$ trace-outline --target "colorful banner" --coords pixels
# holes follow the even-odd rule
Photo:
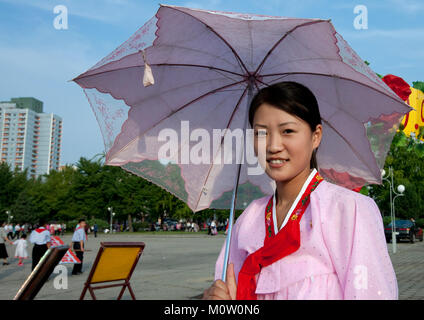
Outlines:
[[[420,90],[411,87],[411,93],[406,101],[408,105],[415,109],[406,114],[401,123],[404,125],[404,130],[405,134],[409,136],[413,132],[417,136],[419,132],[419,127],[424,125],[424,93]],[[420,140],[424,140],[423,138]]]
[[[59,264],[78,264],[82,262],[77,258],[77,257],[73,251],[69,250],[68,250],[64,256]],[[51,236],[51,246],[53,247],[57,246],[64,245],[64,243],[62,239],[59,238],[61,237],[55,236]]]

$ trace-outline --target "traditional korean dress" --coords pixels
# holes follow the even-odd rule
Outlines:
[[[237,281],[237,299],[244,299],[398,299],[398,290],[396,276],[388,253],[381,214],[373,199],[361,194],[323,180],[315,168],[309,176],[285,218],[280,230],[277,230],[275,206],[275,196],[258,199],[252,202],[237,220],[233,228],[230,250],[229,262],[234,264],[234,269]],[[215,279],[221,279],[225,248],[225,243],[216,263]]]

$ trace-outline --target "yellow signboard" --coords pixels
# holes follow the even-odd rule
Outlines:
[[[122,280],[127,278],[129,274],[140,251],[140,248],[134,247],[135,248],[115,247],[106,247],[103,252],[99,261],[97,267],[91,280],[91,283],[103,282],[119,280]]]
[[[122,288],[117,300],[120,300],[127,287],[134,301],[135,297],[129,282],[132,274],[145,246],[144,242],[102,242],[98,253],[79,299],[83,300],[88,289],[93,299],[95,299],[94,290],[99,289],[115,287],[122,287]],[[109,283],[101,286],[93,286],[101,283]],[[118,282],[120,283],[111,284],[111,282]]]

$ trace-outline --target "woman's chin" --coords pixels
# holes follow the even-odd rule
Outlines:
[[[290,174],[290,170],[287,170],[287,168],[272,168],[268,166],[267,167],[266,172],[268,176],[272,179],[276,181],[282,181],[289,180],[291,176]]]

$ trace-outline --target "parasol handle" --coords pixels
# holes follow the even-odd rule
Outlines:
[[[230,213],[229,220],[228,231],[226,239],[226,243],[224,261],[222,275],[222,281],[226,282],[226,277],[227,269],[229,261],[230,247],[232,232],[232,228],[234,223],[235,207],[236,203],[238,186],[239,182],[242,160],[237,165],[237,173],[235,179],[235,183],[232,196],[231,208]],[[246,132],[249,111],[249,109],[253,96],[253,81],[254,81],[251,77],[248,84],[247,98],[248,97],[244,128]],[[246,133],[244,131],[243,140],[243,145],[241,149],[242,156],[244,156],[244,150],[246,142]]]

